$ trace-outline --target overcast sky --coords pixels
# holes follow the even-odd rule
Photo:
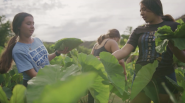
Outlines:
[[[139,4],[140,0],[0,0],[0,15],[6,15],[7,19],[12,21],[14,16],[15,15],[20,12],[28,12],[34,16],[35,26],[35,30],[34,35],[44,41],[48,41],[53,42],[63,38],[73,37],[82,39],[83,40],[96,40],[101,34],[105,34],[110,29],[114,28],[119,30],[121,34],[123,34],[127,26],[131,26],[135,28],[139,25],[145,23],[140,16],[140,6]],[[185,0],[161,0],[163,4],[164,14],[171,14],[175,18],[182,16],[185,12]]]

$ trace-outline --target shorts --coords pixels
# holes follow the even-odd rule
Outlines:
[[[153,80],[157,88],[158,93],[161,94],[167,94],[167,93],[163,87],[161,83],[164,82],[166,86],[173,94],[177,94],[178,92],[178,91],[169,81],[165,76],[169,77],[171,79],[176,82],[177,82],[175,74],[175,72],[172,73],[168,75],[155,77],[152,77],[152,81],[151,81],[146,85],[150,87],[153,86],[153,82],[152,82]],[[136,75],[134,74],[133,80],[134,81]],[[144,90],[140,91],[143,92],[144,92]],[[132,83],[133,86],[133,82]]]

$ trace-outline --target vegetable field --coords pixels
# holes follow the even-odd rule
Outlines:
[[[115,99],[121,99],[123,103],[129,103],[131,99],[133,99],[143,88],[148,97],[151,98],[154,103],[158,103],[158,99],[156,91],[156,88],[149,88],[146,86],[151,79],[157,65],[158,65],[158,61],[155,61],[154,63],[143,66],[143,67],[139,65],[135,65],[135,61],[126,64],[127,76],[128,80],[126,82],[123,72],[123,68],[119,64],[116,58],[109,53],[104,52],[100,54],[100,61],[92,55],[87,55],[82,53],[78,54],[78,53],[75,49],[70,52],[72,57],[64,56],[59,57],[54,60],[58,60],[57,64],[50,65],[45,67],[39,71],[37,76],[30,80],[27,89],[22,85],[20,85],[22,78],[21,74],[17,74],[15,66],[9,73],[1,75],[1,84],[2,88],[0,88],[0,101],[3,103],[44,103],[48,102],[49,103],[53,102],[54,103],[58,102],[65,103],[87,103],[87,91],[89,90],[92,95],[95,99],[95,103],[117,103]],[[183,92],[185,88],[185,71],[182,67],[178,67],[175,71],[177,76],[178,84],[173,81],[169,79],[169,82],[179,90],[180,90],[180,100],[176,100],[166,86],[163,83],[163,86],[168,92],[174,102],[175,103],[183,103],[185,100],[185,92]],[[131,88],[134,71],[135,68],[142,68],[138,72],[136,77],[133,83],[132,90]],[[155,87],[155,82],[153,82],[154,86]]]

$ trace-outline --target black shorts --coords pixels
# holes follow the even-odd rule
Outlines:
[[[153,77],[151,82],[150,80],[150,82],[146,85],[149,86],[153,86],[153,85],[152,80],[153,82],[154,80],[155,85],[156,85],[158,93],[161,94],[167,94],[167,93],[163,87],[161,83],[164,82],[167,87],[173,94],[177,94],[178,92],[178,91],[169,81],[165,76],[169,77],[170,78],[174,81],[177,82],[175,74],[175,72],[172,73],[168,75],[156,77]],[[136,75],[134,73],[133,81],[134,81]],[[144,90],[141,91],[144,92]],[[133,84],[133,82],[131,83]]]

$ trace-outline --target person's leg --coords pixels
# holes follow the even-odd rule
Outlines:
[[[159,90],[159,95],[160,103],[173,103],[170,98],[170,97],[167,93],[164,88],[161,84],[163,82],[164,82],[166,86],[174,96],[176,100],[179,100],[179,96],[180,96],[177,89],[173,86],[165,76],[164,76],[159,79],[162,80],[158,82]],[[175,73],[175,72],[168,75],[167,76],[176,82],[177,82],[175,74]]]
[[[28,84],[27,85],[28,80],[24,80],[23,78],[23,84],[26,88]]]
[[[130,103],[151,103],[151,99],[147,96],[146,95],[144,92],[140,92]]]

